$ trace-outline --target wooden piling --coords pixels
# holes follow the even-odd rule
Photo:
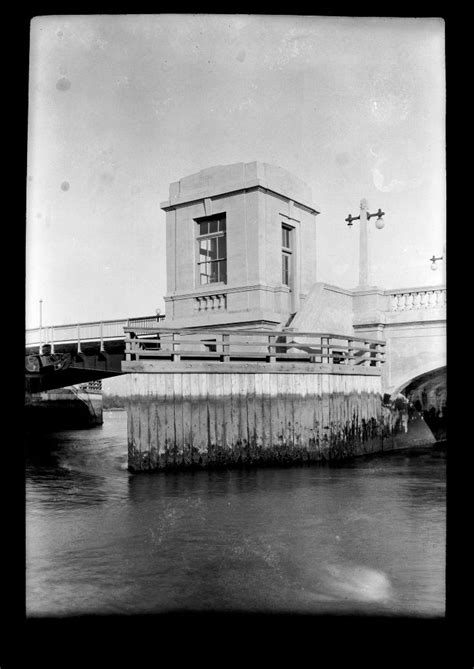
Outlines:
[[[377,449],[377,437],[383,433],[382,425],[380,379],[370,368],[362,367],[360,373],[339,373],[333,371],[313,373],[217,372],[195,373],[187,371],[139,374],[132,373],[128,409],[129,466],[133,470],[242,465],[249,464],[282,464],[338,458]]]

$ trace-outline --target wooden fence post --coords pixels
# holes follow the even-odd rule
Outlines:
[[[354,342],[352,339],[348,339],[348,361],[349,365],[353,365],[355,364],[354,353]]]
[[[222,350],[221,361],[226,362],[230,361],[230,335],[228,334],[222,334]]]
[[[179,339],[176,337],[179,337],[179,334],[173,331],[172,336],[172,360],[177,362],[180,361],[181,357],[179,353],[176,353],[176,351],[175,346],[179,346]]]
[[[372,353],[371,354],[370,344],[368,341],[364,341],[364,347],[368,347],[368,351],[364,351],[364,366],[366,367],[370,366]]]
[[[324,363],[324,358],[326,358],[326,362],[328,365],[330,361],[329,354],[329,338],[325,337],[321,337],[321,347],[322,359],[322,363]]]
[[[269,354],[267,357],[267,362],[274,363],[275,363],[276,359],[276,336],[274,335],[269,335],[268,338],[268,350]]]

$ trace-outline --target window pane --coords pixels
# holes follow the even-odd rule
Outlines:
[[[209,245],[209,256],[210,260],[216,260],[218,256],[217,255],[217,238],[215,237],[213,238],[208,239]]]
[[[219,231],[224,232],[226,231],[226,221],[225,217],[219,220],[219,225],[218,227]]]
[[[218,242],[218,248],[217,257],[221,259],[226,257],[226,237],[225,235],[217,238]]]
[[[223,261],[219,261],[219,280],[222,282],[226,283],[227,281],[226,264],[226,260],[221,260]]]
[[[290,248],[290,234],[291,230],[285,227],[282,227],[282,246],[286,248]]]
[[[216,220],[211,220],[209,223],[209,233],[216,233],[218,230],[218,221]]]
[[[207,269],[208,265],[204,263],[204,264],[200,265],[200,281],[201,285],[209,283],[208,271]]]
[[[201,240],[199,243],[199,262],[204,262],[207,260],[208,256],[208,244],[209,240],[205,239],[207,240]]]
[[[212,262],[210,265],[210,281],[211,283],[219,281],[218,280],[218,262]]]
[[[289,285],[289,256],[283,253],[282,258],[282,283],[285,285]]]
[[[207,234],[208,232],[209,226],[209,222],[207,221],[203,222],[200,222],[199,225],[199,234],[202,235]]]

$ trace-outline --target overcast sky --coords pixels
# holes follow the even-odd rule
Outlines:
[[[370,228],[373,283],[386,288],[444,283],[444,261],[436,272],[431,271],[429,257],[443,255],[445,240],[445,103],[444,24],[441,19],[414,19],[223,15],[38,16],[31,25],[27,190],[27,328],[39,325],[39,300],[43,299],[43,325],[78,322],[153,314],[158,306],[164,311],[165,279],[165,214],[158,205],[167,198],[170,183],[209,166],[259,160],[281,166],[305,181],[312,189],[314,207],[322,213],[317,217],[319,245],[316,259],[318,280],[352,289],[358,282],[358,222],[350,229],[344,221],[348,214],[357,215],[361,198],[367,198],[371,213],[380,207],[387,212],[384,230]]]

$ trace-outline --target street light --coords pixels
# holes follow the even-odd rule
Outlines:
[[[443,256],[439,257],[435,257],[433,254],[433,256],[430,260],[432,264],[431,265],[431,270],[436,271],[437,269],[436,261],[444,259],[443,258]]]
[[[382,218],[385,214],[379,207],[378,212],[370,214],[368,211],[368,205],[367,200],[362,199],[360,203],[360,215],[353,217],[350,213],[345,220],[350,228],[353,224],[353,221],[360,220],[360,224],[359,265],[359,287],[367,287],[369,275],[369,261],[368,242],[367,227],[366,222],[376,215],[377,219],[375,225],[377,229],[382,229],[385,224]]]
[[[367,220],[377,215],[377,220],[375,224],[378,229],[382,229],[385,224],[382,218],[385,213],[379,208],[377,212],[371,214],[367,212],[366,215]],[[348,221],[348,227],[353,225],[352,221],[360,219],[360,215],[353,218],[350,213],[349,216],[344,220]],[[361,206],[362,208],[362,203]]]

